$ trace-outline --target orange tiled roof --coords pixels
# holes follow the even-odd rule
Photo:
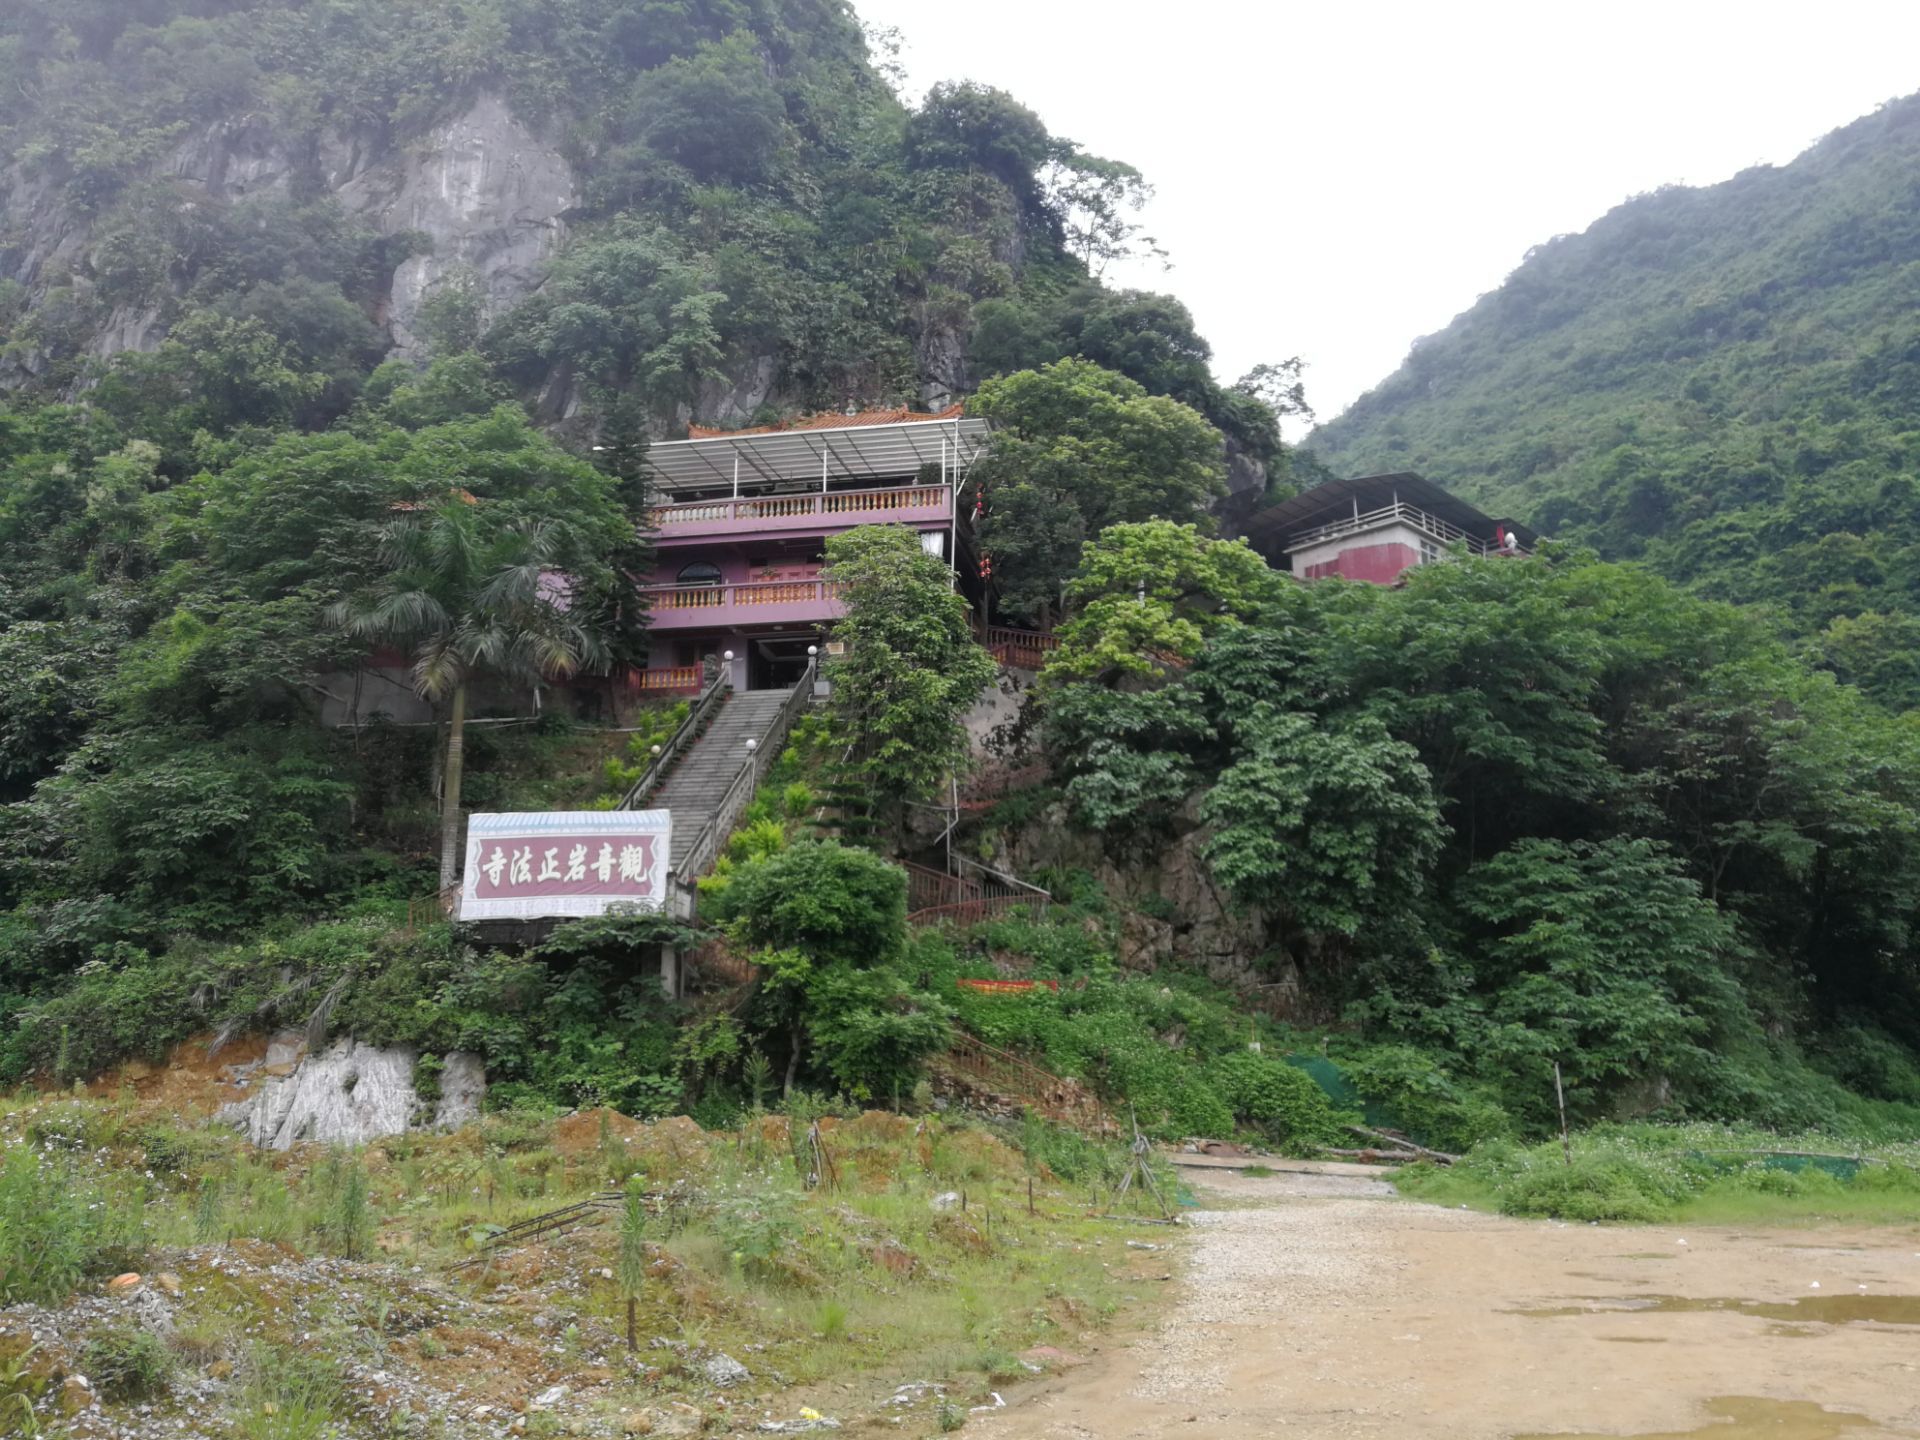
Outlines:
[[[794,432],[844,429],[911,422],[930,422],[959,418],[964,410],[964,404],[956,404],[945,410],[935,413],[916,412],[906,408],[862,411],[852,415],[835,412],[825,412],[773,425],[735,430],[689,426],[688,439],[697,440]]]

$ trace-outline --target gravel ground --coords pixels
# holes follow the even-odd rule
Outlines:
[[[1379,1202],[1370,1196],[1391,1189],[1371,1182],[1321,1181],[1308,1175],[1259,1180],[1208,1176],[1220,1193],[1253,1200],[1316,1198],[1317,1204],[1201,1211],[1188,1218],[1196,1233],[1187,1245],[1187,1281],[1175,1309],[1159,1327],[1154,1358],[1129,1393],[1138,1400],[1167,1401],[1225,1395],[1231,1346],[1222,1346],[1222,1332],[1245,1326],[1305,1346],[1312,1341],[1304,1319],[1323,1306],[1339,1306],[1341,1298],[1369,1288],[1393,1266],[1365,1245],[1366,1227]],[[1328,1194],[1352,1196],[1357,1189],[1364,1198],[1325,1199]]]

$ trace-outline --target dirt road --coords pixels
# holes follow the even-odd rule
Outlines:
[[[1191,1177],[1199,1193],[1225,1208],[1201,1213],[1184,1245],[1182,1293],[1154,1332],[1016,1397],[1011,1409],[974,1417],[966,1432],[983,1440],[1235,1440],[1284,1434],[1362,1440],[1492,1440],[1549,1433],[1666,1436],[1701,1431],[1711,1440],[1871,1440],[1920,1432],[1920,1229],[1732,1230],[1607,1227],[1517,1221],[1396,1200],[1378,1183],[1304,1175],[1250,1178],[1213,1171]]]

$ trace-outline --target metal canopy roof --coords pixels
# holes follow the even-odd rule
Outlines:
[[[1537,543],[1537,533],[1523,523],[1487,514],[1434,483],[1410,472],[1331,481],[1250,515],[1240,529],[1250,545],[1273,563],[1284,557],[1293,537],[1358,512],[1364,514],[1399,501],[1427,512],[1491,544],[1497,524],[1505,524],[1518,533],[1523,545],[1530,549]]]
[[[646,458],[653,482],[664,491],[732,485],[736,476],[744,484],[820,481],[824,464],[831,477],[888,480],[913,476],[923,465],[947,462],[962,474],[986,447],[991,432],[986,420],[959,418],[833,429],[802,429],[652,444]]]

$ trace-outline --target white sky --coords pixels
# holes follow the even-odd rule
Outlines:
[[[1915,0],[1828,0],[1815,7],[1768,0],[1613,0],[1607,4],[1326,0],[1310,5],[1284,0],[960,0],[853,0],[863,20],[901,30],[911,99],[936,80],[969,78],[1006,89],[1039,113],[1054,133],[1141,168],[1158,188],[1148,227],[1172,254],[1173,271],[1138,266],[1108,279],[1177,293],[1193,309],[1227,382],[1261,360],[1304,357],[1310,399],[1326,420],[1396,368],[1414,338],[1435,331],[1504,279],[1533,244],[1586,226],[1624,198],[1669,183],[1711,184],[1755,163],[1783,163],[1825,133],[1920,85],[1920,4]]]

